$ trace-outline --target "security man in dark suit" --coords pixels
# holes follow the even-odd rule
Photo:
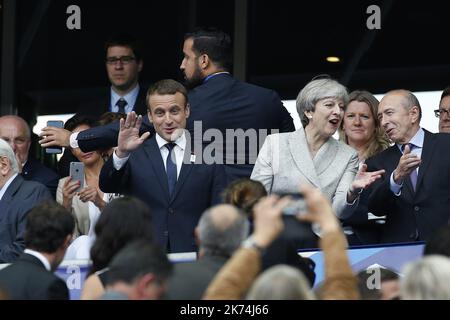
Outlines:
[[[71,241],[73,231],[75,224],[72,214],[55,202],[49,201],[34,208],[29,214],[27,218],[27,223],[25,231],[25,242],[26,248],[24,252],[17,261],[0,271],[0,286],[7,294],[10,299],[30,300],[50,300],[54,299],[69,300],[69,294],[68,289],[64,281],[53,274],[56,269],[63,259],[67,248]]]
[[[222,165],[206,164],[201,160],[203,156],[191,148],[189,133],[185,129],[190,112],[186,89],[179,83],[173,80],[163,80],[156,83],[148,90],[148,117],[155,127],[156,134],[146,141],[150,134],[148,131],[139,137],[139,131],[142,121],[142,117],[133,112],[127,115],[127,120],[121,119],[117,147],[113,155],[103,166],[100,176],[99,185],[102,191],[133,195],[147,203],[151,210],[157,241],[169,252],[191,252],[197,250],[194,235],[194,230],[203,211],[221,201],[221,193],[225,186],[225,173]]]
[[[236,80],[230,75],[232,49],[230,37],[224,32],[213,29],[205,29],[186,34],[183,49],[184,56],[180,68],[185,77],[186,85],[191,89],[188,94],[191,108],[191,113],[186,126],[194,140],[193,144],[196,149],[204,148],[211,142],[204,138],[204,133],[211,129],[215,129],[224,137],[223,144],[220,148],[215,148],[215,158],[225,165],[228,183],[238,178],[250,177],[260,147],[263,143],[266,135],[277,132],[288,132],[296,130],[292,118],[282,103],[277,93],[271,90]],[[45,147],[55,145],[79,147],[84,151],[90,151],[101,148],[108,148],[115,145],[117,141],[118,123],[106,126],[89,129],[69,138],[70,133],[54,128],[44,128],[40,136],[45,138],[39,142]],[[153,134],[154,130],[148,120],[144,118],[141,133],[147,131]]]

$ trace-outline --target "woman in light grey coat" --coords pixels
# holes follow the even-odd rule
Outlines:
[[[381,176],[383,170],[375,172],[367,172],[364,164],[358,172],[358,155],[354,149],[332,137],[340,126],[348,100],[348,96],[346,88],[335,80],[329,79],[318,79],[310,82],[302,89],[297,98],[296,105],[303,127],[294,132],[268,135],[259,154],[251,178],[261,182],[269,193],[297,193],[300,184],[307,183],[319,188],[329,198],[338,217],[342,218],[350,215],[357,204],[359,193]]]

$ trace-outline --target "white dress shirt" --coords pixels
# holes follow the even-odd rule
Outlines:
[[[17,173],[15,174],[9,178],[3,186],[3,187],[0,188],[0,200],[1,200],[3,196],[7,189],[14,179],[18,174]]]
[[[422,128],[419,128],[418,132],[416,133],[409,143],[413,144],[415,146],[414,147],[411,151],[412,154],[414,154],[420,158],[421,158],[422,151],[423,147],[424,139],[425,134]],[[401,191],[403,184],[398,184],[394,182],[393,176],[394,172],[393,171],[390,177],[390,188],[393,193],[397,196],[401,196]],[[401,144],[396,144],[400,151],[403,153]],[[419,167],[415,169],[418,176],[418,173]]]
[[[186,137],[184,131],[183,134],[174,141],[172,142],[176,144],[173,150],[174,150],[175,154],[177,169],[177,179],[180,173],[182,164],[184,157],[184,153],[186,146]],[[167,171],[166,165],[166,161],[169,154],[169,150],[165,146],[168,142],[161,137],[157,132],[156,134],[156,141],[158,145],[164,165],[164,166]],[[129,156],[123,158],[119,158],[114,151],[113,156],[113,165],[116,170],[120,170],[125,164],[128,160]]]
[[[30,249],[25,249],[24,252],[25,253],[29,254],[35,257],[40,260],[43,264],[45,266],[46,270],[51,271],[51,267],[50,263],[45,256],[38,252],[34,250]]]

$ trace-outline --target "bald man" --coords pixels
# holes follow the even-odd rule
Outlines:
[[[56,196],[56,190],[58,185],[59,177],[55,172],[45,166],[35,159],[29,156],[29,152],[31,144],[31,131],[25,120],[20,117],[12,115],[9,115],[0,117],[0,138],[9,143],[15,154],[19,167],[19,171],[25,180],[40,182],[48,188],[54,199]]]
[[[381,241],[386,243],[397,242],[426,241],[435,233],[438,228],[447,224],[450,216],[450,135],[441,133],[433,134],[420,127],[420,121],[422,112],[419,101],[409,90],[395,90],[387,93],[380,102],[378,109],[378,117],[383,128],[389,137],[396,144],[366,161],[368,171],[385,169],[386,174],[369,189],[369,211],[378,216],[386,215],[386,221],[381,231]]]
[[[199,244],[199,259],[193,262],[183,263],[179,263],[175,265],[174,274],[169,280],[168,293],[167,299],[200,300],[209,283],[218,271],[247,237],[249,230],[249,223],[246,217],[236,207],[226,204],[222,204],[210,208],[203,213],[196,228],[196,234]]]

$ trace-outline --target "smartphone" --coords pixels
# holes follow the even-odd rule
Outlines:
[[[306,213],[308,209],[304,198],[302,194],[300,193],[286,193],[282,194],[278,194],[280,197],[289,196],[292,200],[284,207],[282,213],[284,214],[282,215],[293,216],[300,214],[304,214]]]
[[[79,192],[84,186],[84,164],[81,162],[70,162],[70,176],[73,182],[74,181],[80,181],[80,185],[78,189],[75,191]]]
[[[59,128],[63,128],[64,123],[60,120],[49,120],[51,121],[47,121],[47,126],[57,127]],[[46,148],[46,153],[51,154],[58,154],[62,153],[62,147],[58,147],[54,146],[56,147],[50,147]]]

